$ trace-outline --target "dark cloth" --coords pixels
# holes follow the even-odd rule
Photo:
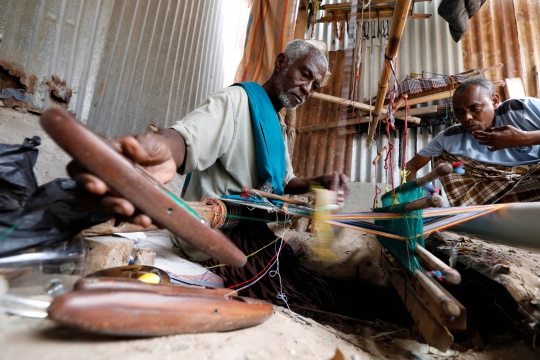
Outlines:
[[[442,0],[438,8],[438,14],[448,22],[451,35],[455,42],[459,42],[465,34],[469,26],[469,19],[477,13],[486,0]]]
[[[38,187],[33,170],[38,154],[37,146],[41,143],[40,138],[36,136],[31,139],[26,139],[22,145],[0,144],[0,256],[6,256],[32,247],[49,245],[65,241],[72,238],[84,229],[105,221],[110,217],[99,212],[86,210],[77,205],[68,191],[76,189],[74,180],[60,178]]]
[[[483,163],[461,156],[444,152],[439,156],[435,158],[435,166],[442,162],[453,163],[459,161],[464,162],[465,174],[460,175],[455,173],[440,179],[451,206],[487,205],[496,203],[529,202],[540,201],[540,163],[512,166],[500,166]]]
[[[298,261],[291,246],[286,243],[279,254],[279,274],[281,278],[281,287],[279,277],[275,272],[276,264],[272,267],[270,271],[255,284],[240,292],[240,296],[247,296],[264,300],[282,306],[286,305],[284,301],[278,298],[278,294],[284,293],[289,304],[294,304],[315,309],[333,310],[334,302],[332,294],[323,278],[302,266]],[[227,288],[254,278],[269,264],[279,248],[281,241],[277,242],[254,255],[249,257],[246,265],[238,269],[225,266],[219,267],[211,270],[223,278]],[[265,223],[255,222],[247,222],[239,225],[233,229],[230,238],[244,253],[249,255],[275,240],[276,236]],[[217,265],[216,261],[212,259],[203,264],[207,266]],[[238,289],[242,286],[234,288]]]

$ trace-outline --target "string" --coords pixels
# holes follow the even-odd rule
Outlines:
[[[13,225],[3,233],[0,237],[0,242],[1,242],[7,238],[10,234],[18,228],[18,224],[16,223]]]

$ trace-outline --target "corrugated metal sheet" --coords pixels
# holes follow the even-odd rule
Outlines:
[[[494,66],[499,63],[504,63],[503,67],[491,70],[485,73],[485,77],[493,81],[502,80],[506,78],[523,77],[523,69],[520,54],[520,40],[516,23],[516,14],[513,1],[505,0],[492,0],[485,3],[477,14],[470,19],[468,32],[462,40],[464,64],[467,69],[482,69]],[[532,21],[528,26],[533,28],[529,31],[537,33],[537,28]],[[504,90],[500,88],[497,90],[504,98]],[[538,5],[538,1],[533,0]],[[537,42],[536,47],[540,46]]]
[[[461,46],[453,41],[448,30],[448,24],[438,16],[436,10],[438,2],[424,2],[415,4],[414,13],[434,15],[428,20],[410,20],[406,24],[397,59],[396,73],[399,81],[409,74],[426,72],[425,77],[436,76],[428,73],[445,74],[454,74],[464,71]],[[370,149],[366,148],[366,135],[355,136],[349,135],[343,138],[337,138],[338,128],[299,134],[295,145],[294,168],[297,173],[304,176],[316,176],[334,169],[338,170],[335,163],[326,164],[336,158],[346,159],[346,163],[340,166],[344,169],[349,169],[352,181],[370,182],[375,181],[372,162],[380,148],[386,144],[386,140],[381,137]],[[362,84],[364,88],[365,97],[376,94],[379,78],[381,71],[387,39],[374,37],[368,40],[367,48],[366,69]],[[339,107],[320,100],[312,100],[301,106],[297,111],[297,127],[300,127],[338,121]],[[343,43],[334,40],[332,24],[316,24],[315,38],[326,41],[332,49],[346,49],[351,54],[355,39],[344,39]],[[428,128],[410,130],[406,159],[409,159],[434,136]],[[346,85],[346,91],[341,91],[338,87],[328,94],[348,98],[352,68],[331,68],[335,82]],[[403,135],[398,130],[394,152],[395,165],[400,158],[400,139]],[[380,166],[375,180],[380,183],[385,181]],[[345,145],[339,148],[332,142],[335,137]],[[395,179],[399,182],[399,169],[395,168],[394,173]],[[340,154],[323,155],[332,151],[344,151]],[[435,134],[441,129],[437,126],[430,130]],[[313,149],[308,147],[307,143],[316,144]],[[328,1],[328,3],[337,3],[345,1]],[[303,142],[298,142],[301,137]],[[313,152],[316,148],[318,153]],[[333,109],[330,113],[329,108]]]
[[[492,0],[485,3],[478,13],[469,21],[469,29],[462,42],[465,68],[476,68],[480,69],[493,66],[498,63],[503,63],[503,67],[485,72],[485,77],[494,80],[519,77],[523,80],[526,96],[536,96],[537,92],[535,81],[535,66],[540,68],[540,34],[537,29],[540,21],[540,2],[536,0]],[[496,90],[504,97],[504,91],[501,87]]]
[[[223,87],[224,72],[224,49],[229,42],[228,52],[234,50],[239,37],[244,36],[247,17],[246,2],[218,0],[90,0],[80,1],[58,0],[0,0],[0,33],[3,37],[0,47],[0,64],[16,74],[26,76],[33,82],[33,106],[39,110],[59,105],[50,95],[51,90],[47,82],[54,76],[64,81],[73,94],[66,108],[103,135],[113,136],[143,131],[150,122],[162,127],[168,126],[194,108],[208,94]],[[231,11],[223,12],[224,5],[240,7],[233,14],[239,18],[236,25],[242,31],[231,31],[237,36],[225,37],[224,14],[231,17]],[[235,68],[238,64],[228,64]]]
[[[51,0],[47,1],[19,0],[0,0],[0,32],[4,38],[0,45],[0,64],[14,75],[33,78],[35,85],[29,89],[33,94],[33,107],[40,109],[58,105],[51,99],[48,81],[55,75],[66,82],[68,87],[74,91],[69,103],[68,109],[80,117],[84,114],[88,115],[90,100],[95,84],[95,75],[99,67],[114,3],[110,1],[95,0],[81,1]]]
[[[540,89],[536,89],[535,70],[540,72],[540,30],[538,32],[540,20],[540,1],[536,0],[513,0],[514,3],[520,48],[521,61],[522,65],[524,86],[525,86],[525,92],[527,96],[538,96]]]

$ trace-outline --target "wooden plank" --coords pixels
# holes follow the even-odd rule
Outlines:
[[[454,338],[447,328],[440,324],[431,313],[420,297],[412,287],[406,277],[399,272],[394,270],[391,273],[390,279],[416,324],[421,334],[429,345],[436,348],[441,351],[446,351],[452,345]]]
[[[522,80],[521,78],[506,78],[505,81],[506,85],[504,88],[505,94],[507,99],[510,99],[523,98],[527,95],[525,95],[525,91]]]

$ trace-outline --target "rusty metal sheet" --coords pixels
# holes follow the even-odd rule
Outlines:
[[[521,78],[524,82],[525,92],[527,96],[536,96],[540,93],[540,89],[536,89],[535,69],[540,72],[540,34],[539,30],[540,14],[540,1],[536,0],[514,0],[515,13],[520,50],[522,69],[523,73]]]
[[[507,78],[523,77],[523,69],[520,54],[520,44],[516,22],[516,13],[513,1],[503,0],[492,0],[485,3],[477,14],[469,20],[469,28],[462,42],[464,69],[482,69],[494,66],[499,63],[504,63],[503,67],[486,72],[484,76],[492,81],[503,80]],[[504,90],[496,86],[496,90],[504,98]]]

